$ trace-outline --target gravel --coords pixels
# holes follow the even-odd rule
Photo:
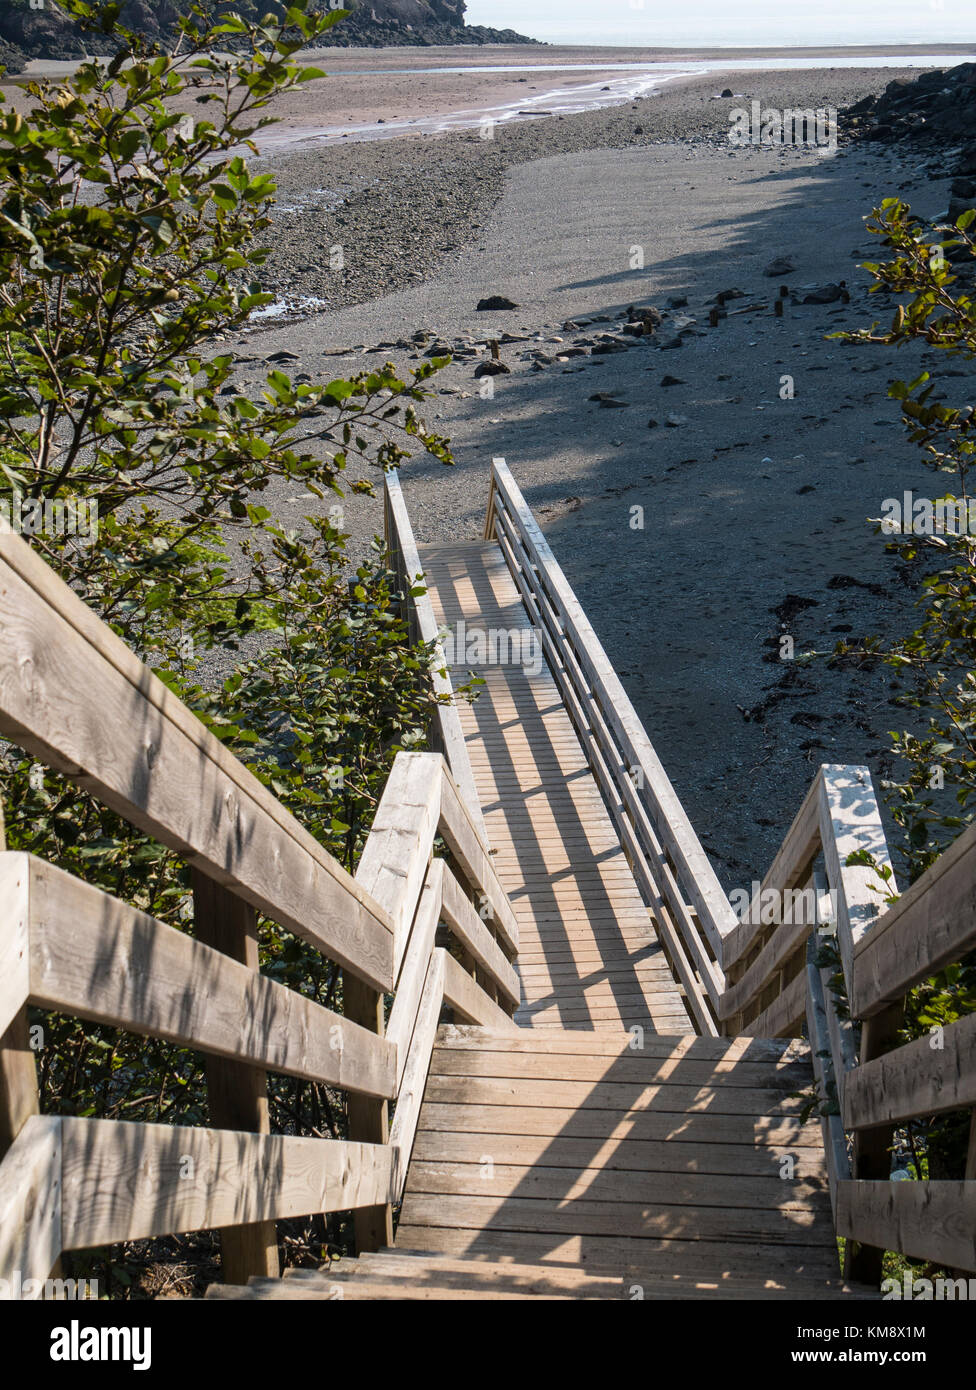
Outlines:
[[[738,91],[732,100],[717,100],[715,78],[696,80],[616,108],[497,126],[490,141],[474,131],[391,141],[322,145],[271,155],[262,164],[273,172],[279,188],[272,238],[274,249],[261,278],[283,304],[334,310],[358,304],[435,277],[444,265],[483,230],[502,193],[509,168],[555,155],[605,148],[638,148],[683,141],[692,157],[696,149],[728,149],[729,111],[754,98],[779,107],[842,107],[885,88],[901,71],[890,69],[827,69],[802,74],[737,74]]]

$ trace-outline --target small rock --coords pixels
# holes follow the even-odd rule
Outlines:
[[[688,303],[688,296],[679,295],[668,297],[666,303],[666,307],[670,309],[678,309],[687,307]]]
[[[478,378],[503,374],[510,374],[510,368],[503,363],[495,361],[486,361],[478,364],[474,371],[474,377]]]
[[[794,298],[801,304],[826,304],[846,299],[846,288],[844,282],[836,283],[831,282],[821,286],[804,286]]]
[[[778,257],[771,262],[763,271],[764,276],[772,278],[776,278],[789,274],[796,269],[795,261],[790,257]]]
[[[674,428],[684,426],[689,423],[688,417],[678,414],[667,414],[665,423],[669,427]]]
[[[504,296],[494,295],[479,300],[477,306],[477,311],[504,311],[517,309],[519,305]]]
[[[685,384],[683,380],[671,375],[666,374],[662,379],[660,383],[661,387],[669,387],[681,384]]]

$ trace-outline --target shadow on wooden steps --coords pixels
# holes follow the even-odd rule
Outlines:
[[[481,1028],[444,1026],[438,1032],[410,1166],[395,1248],[319,1271],[291,1271],[284,1280],[257,1280],[243,1288],[214,1288],[209,1297],[261,1299],[490,1299],[517,1298],[677,1299],[822,1299],[878,1295],[848,1288],[840,1281],[819,1123],[802,1120],[802,1095],[812,1076],[808,1047],[798,1040],[723,1039],[581,1031],[496,1033]]]

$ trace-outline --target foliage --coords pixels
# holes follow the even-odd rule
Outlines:
[[[229,18],[209,29],[199,8],[183,24],[179,55],[168,57],[117,24],[116,7],[62,0],[66,13],[120,45],[110,64],[87,63],[62,87],[30,84],[31,114],[0,113],[0,496],[13,515],[33,502],[97,504],[98,530],[89,538],[47,529],[29,536],[33,546],[323,843],[352,868],[395,752],[423,743],[433,707],[427,648],[413,642],[402,614],[403,599],[379,542],[358,564],[347,554],[339,482],[348,466],[388,468],[420,449],[449,464],[448,441],[426,430],[416,412],[437,359],[402,379],[391,364],[351,379],[298,383],[275,369],[257,394],[234,385],[232,354],[218,346],[270,298],[258,283],[275,184],[244,162],[271,98],[321,74],[299,67],[293,55],[344,14],[316,14],[301,0],[278,21]],[[9,746],[0,750],[0,789],[10,847],[32,851],[175,926],[193,932],[187,866],[70,783]],[[194,1053],[75,1020],[47,1016],[39,1065],[44,1107],[67,1113],[198,1124],[207,1118],[202,1062]],[[341,972],[272,924],[261,923],[263,969],[330,1006],[342,1004]],[[280,1131],[341,1134],[341,1099],[322,1087],[271,1077],[272,1122]],[[275,502],[296,489],[307,494],[311,513],[296,531],[274,516]],[[198,100],[211,120],[181,115],[191,78],[206,84]],[[247,45],[240,56],[216,57],[230,37]],[[370,493],[368,473],[351,486]]]
[[[972,818],[970,809],[976,792],[976,537],[967,528],[940,527],[924,535],[886,523],[887,548],[911,568],[923,570],[920,627],[886,651],[873,639],[855,650],[884,659],[908,684],[898,701],[913,711],[914,730],[893,733],[895,750],[908,769],[903,780],[889,784],[893,816],[906,832],[905,859],[910,880],[918,876]],[[908,206],[890,198],[869,219],[868,228],[892,249],[889,261],[867,266],[875,281],[873,288],[907,295],[908,303],[899,305],[887,332],[874,327],[841,336],[848,341],[901,345],[918,340],[950,354],[971,358],[976,350],[976,304],[959,286],[949,255],[961,249],[976,254],[976,247],[966,230],[976,213],[966,212],[955,227],[922,228],[911,216]],[[968,508],[972,493],[971,470],[976,460],[976,426],[971,405],[953,407],[934,399],[935,383],[925,371],[911,382],[895,381],[888,393],[900,402],[909,438],[920,447],[925,464],[933,473],[950,475],[954,487],[930,500]],[[942,787],[950,790],[951,799],[937,796]],[[840,654],[853,650],[841,643]]]
[[[905,770],[899,779],[882,783],[894,819],[905,833],[900,850],[909,882],[917,879],[972,820],[976,806],[976,525],[972,472],[976,459],[976,421],[971,404],[953,406],[936,399],[936,383],[926,371],[910,382],[893,382],[888,394],[899,402],[909,437],[920,449],[923,463],[940,480],[918,517],[883,518],[877,523],[889,549],[919,580],[921,622],[914,632],[886,648],[877,638],[837,647],[838,660],[881,661],[894,668],[905,685],[897,700],[910,712],[911,728],[892,732],[894,750]],[[868,219],[868,228],[888,250],[888,259],[866,265],[874,281],[872,289],[902,295],[889,329],[872,328],[836,335],[847,341],[901,346],[914,342],[970,360],[976,353],[976,305],[955,270],[976,255],[976,244],[970,234],[976,211],[965,212],[954,224],[926,228],[899,199],[889,198]],[[916,987],[907,997],[903,1041],[927,1035],[976,1009],[976,956],[971,955]],[[909,1125],[901,1138],[910,1172],[938,1177],[961,1177],[969,1126],[969,1115],[932,1117]],[[891,902],[890,881],[878,887]]]

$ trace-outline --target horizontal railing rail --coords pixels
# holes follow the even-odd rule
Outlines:
[[[462,795],[442,753],[400,753],[395,759],[353,878],[18,538],[0,534],[0,732],[189,860],[193,872],[194,936],[189,936],[30,854],[5,850],[0,821],[0,1275],[44,1280],[64,1251],[202,1229],[220,1229],[225,1281],[277,1272],[276,1219],[352,1209],[360,1249],[390,1241],[390,1212],[402,1193],[436,1028],[445,1006],[460,1021],[510,1030],[519,998],[517,923],[484,839],[479,807]],[[40,1115],[34,1057],[27,1044],[29,1005],[111,1025],[199,1051],[206,1057],[211,1128]],[[258,972],[257,911],[300,936],[343,969],[343,1015]],[[341,1141],[269,1133],[267,1072],[323,1083],[346,1094],[349,1137]],[[383,997],[394,998],[387,1029]]]
[[[444,754],[471,818],[483,841],[487,844],[488,838],[458,711],[452,683],[445,664],[439,628],[424,580],[420,557],[396,470],[390,470],[384,476],[384,513],[386,542],[403,589],[415,636],[426,643],[433,644],[437,657],[432,666],[433,688],[440,702],[436,714],[433,747]]]
[[[723,941],[735,928],[736,918],[678,797],[620,681],[503,458],[492,463],[492,479],[485,535],[498,541],[542,646],[643,894],[701,1033],[718,1036],[718,1008],[724,987],[722,961]]]
[[[7,529],[0,532],[0,734],[94,794],[98,800],[277,923],[378,989],[390,990],[393,979],[392,925],[382,910],[363,893],[352,877],[43,561],[23,539]]]

